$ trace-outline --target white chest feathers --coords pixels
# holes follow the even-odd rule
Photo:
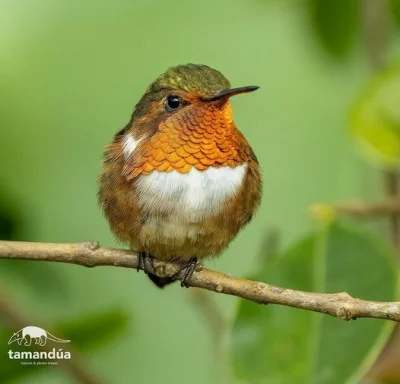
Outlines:
[[[245,163],[233,168],[227,166],[219,168],[210,167],[206,170],[200,171],[193,167],[187,174],[181,174],[176,171],[168,172],[170,173],[154,171],[148,175],[140,176],[136,184],[139,195],[139,205],[146,211],[153,214],[159,213],[166,214],[175,220],[183,223],[198,222],[209,216],[219,213],[223,208],[225,202],[236,194],[241,186],[247,169],[247,164]]]

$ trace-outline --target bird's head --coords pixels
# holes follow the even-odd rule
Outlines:
[[[171,68],[157,78],[149,87],[136,106],[132,116],[131,125],[140,136],[147,133],[155,133],[158,129],[160,124],[172,119],[178,119],[180,123],[189,128],[206,121],[216,130],[226,123],[231,124],[233,120],[231,108],[229,102],[230,97],[238,94],[251,92],[257,90],[258,86],[249,86],[237,88],[231,88],[230,83],[220,72],[205,65],[186,64],[188,65],[179,65]]]
[[[189,172],[192,167],[203,170],[211,166],[218,167],[228,165],[233,167],[249,160],[253,155],[245,139],[237,130],[233,120],[232,111],[229,101],[231,96],[256,90],[257,86],[251,86],[232,89],[228,80],[218,71],[204,65],[187,64],[174,67],[169,69],[152,83],[136,106],[131,119],[127,126],[117,134],[114,142],[126,158],[123,173],[129,181],[141,174],[148,174],[155,170],[169,172],[176,170],[181,173]]]

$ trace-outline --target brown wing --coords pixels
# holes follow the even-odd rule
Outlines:
[[[129,243],[132,248],[137,248],[141,223],[145,220],[138,205],[138,200],[135,192],[134,183],[129,183],[121,173],[125,163],[121,141],[117,139],[113,143],[106,147],[102,172],[99,178],[99,183],[98,200],[110,224],[112,230],[120,241]]]

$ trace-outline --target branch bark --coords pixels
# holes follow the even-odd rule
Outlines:
[[[389,217],[400,214],[400,198],[396,197],[392,197],[380,202],[359,202],[344,204],[331,205],[326,203],[314,204],[309,208],[313,216],[346,215],[361,218],[369,218]]]
[[[277,287],[263,282],[253,281],[235,277],[199,266],[192,276],[189,282],[191,286],[235,296],[252,301],[259,304],[276,304],[323,313],[345,320],[361,318],[373,318],[386,319],[400,322],[400,302],[377,302],[363,300],[351,297],[348,293],[315,293]],[[78,243],[47,243],[0,241],[0,259],[12,259],[46,261],[69,263],[88,267],[103,266],[111,266],[131,268],[137,268],[138,264],[137,253],[125,250],[101,247],[98,242]],[[160,276],[169,276],[179,271],[179,265],[171,263],[155,260],[156,273]],[[177,279],[182,280],[183,272],[177,275]]]
[[[361,3],[361,18],[364,29],[364,40],[366,48],[366,52],[372,72],[377,72],[383,70],[386,65],[387,48],[389,37],[389,17],[388,2],[380,0],[365,0]],[[400,178],[398,172],[387,171],[383,172],[386,195],[389,199],[395,197],[399,198],[400,194]],[[400,251],[400,217],[398,211],[395,211],[390,214],[392,238],[395,246]]]
[[[346,214],[360,217],[364,217],[368,216],[373,217],[383,217],[400,214],[400,198],[389,198],[385,201],[374,203],[359,203],[344,205],[339,205],[335,207],[336,211],[340,214]]]

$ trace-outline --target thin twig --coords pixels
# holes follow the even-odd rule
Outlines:
[[[386,217],[398,214],[400,214],[400,199],[398,198],[389,198],[385,201],[369,203],[363,202],[359,202],[353,203],[332,205],[324,203],[318,204],[313,204],[310,208],[311,214],[317,218],[321,216],[324,217],[328,216],[343,215],[351,216],[361,218],[369,218]]]
[[[206,290],[198,289],[189,290],[189,292],[191,301],[197,308],[204,319],[211,333],[212,355],[210,359],[212,362],[212,368],[210,372],[210,381],[215,381],[216,378],[222,378],[218,382],[224,383],[229,376],[229,373],[226,366],[224,352],[225,354],[224,345],[224,341],[227,335],[228,325],[220,307],[216,303],[212,294]]]
[[[214,355],[218,359],[221,349],[221,345],[224,337],[227,330],[227,323],[220,308],[217,305],[210,293],[199,289],[190,291],[190,298],[192,303],[195,304],[205,319],[210,331],[212,338],[213,344],[215,351]]]
[[[396,198],[392,198],[382,202],[372,203],[368,204],[364,203],[341,205],[335,207],[336,211],[340,214],[346,214],[356,216],[361,216],[363,217],[368,216],[375,217],[386,216],[396,214],[400,214],[400,199]]]
[[[372,72],[376,72],[382,70],[386,65],[386,59],[389,31],[389,14],[387,1],[377,0],[363,0],[361,3],[361,11],[364,33],[364,40],[369,63]],[[388,198],[399,197],[400,193],[400,179],[397,173],[390,171],[383,172],[385,192]],[[392,239],[395,246],[400,252],[400,219],[399,212],[392,212],[390,216],[391,224]]]
[[[386,193],[389,197],[393,196],[397,196],[397,199],[399,199],[400,190],[399,185],[399,176],[395,173],[388,171],[384,174],[386,189]],[[399,258],[400,256],[400,210],[392,211],[391,218],[391,228],[393,244],[398,250]],[[394,198],[391,199],[394,200]]]
[[[377,302],[363,300],[351,297],[348,293],[314,293],[290,289],[286,289],[260,282],[243,279],[201,267],[199,267],[190,278],[189,285],[207,290],[237,296],[261,304],[278,304],[322,313],[346,320],[364,317],[386,319],[400,322],[400,302]],[[43,243],[0,241],[0,259],[17,259],[71,263],[88,267],[103,266],[114,266],[132,268],[137,268],[138,264],[137,253],[113,248],[100,247],[97,242],[61,244],[53,243]],[[174,275],[179,269],[179,265],[155,260],[156,274],[162,277]],[[178,281],[182,279],[183,274],[182,270],[177,276]]]
[[[377,72],[382,70],[386,65],[386,60],[390,29],[388,1],[376,0],[364,0],[360,2],[361,12],[361,19],[363,24],[364,34],[365,51],[368,56],[368,61],[372,72]],[[397,350],[398,344],[393,342],[393,337],[400,332],[398,324],[394,330],[389,342],[376,362],[367,375],[369,379],[377,379],[377,372],[381,380],[385,380],[391,365],[394,367],[397,363],[393,364],[388,358],[390,350]],[[397,203],[400,199],[399,176],[390,171],[383,171],[383,181],[386,197],[389,201],[396,202],[395,198],[397,197]],[[398,209],[388,210],[383,214],[389,217],[392,242],[397,250],[398,257],[400,257],[400,212]]]
[[[363,0],[360,2],[361,10],[361,19],[363,27],[363,34],[366,54],[370,66],[373,71],[377,71],[385,67],[389,32],[388,13],[386,0]]]

